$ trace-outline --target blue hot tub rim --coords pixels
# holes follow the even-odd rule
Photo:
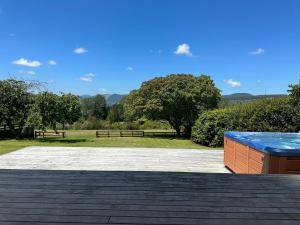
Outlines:
[[[230,131],[226,131],[225,133],[224,131],[224,136],[237,142],[248,146],[252,148],[261,152],[269,154],[269,155],[287,157],[292,156],[296,156],[300,157],[300,149],[296,148],[297,149],[284,149],[271,147],[260,143],[256,143],[251,140],[246,136],[249,135],[266,133],[270,135],[270,134],[275,136],[278,135],[293,135],[291,136],[299,135],[299,139],[300,138],[300,134],[298,133],[290,133],[270,132],[248,132]]]

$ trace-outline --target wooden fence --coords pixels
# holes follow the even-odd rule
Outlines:
[[[65,138],[66,134],[65,132],[52,132],[40,131],[36,131],[35,130],[34,135],[35,138],[40,137],[44,138],[47,137],[60,137]]]
[[[136,130],[98,130],[100,131],[96,131],[96,137],[143,137],[144,135],[144,131]]]
[[[134,130],[100,130],[96,131],[96,137],[176,137],[177,135],[177,133],[176,132],[168,131],[152,131]]]

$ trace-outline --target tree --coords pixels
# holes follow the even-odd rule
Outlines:
[[[110,109],[108,115],[108,120],[111,122],[109,123],[118,122],[124,121],[124,112],[123,105],[121,104],[114,104]]]
[[[129,101],[125,99],[127,103],[131,101],[132,107],[126,107],[126,109],[130,108],[131,112],[128,114],[135,115],[139,113],[144,114],[147,118],[156,120],[159,119],[167,120],[176,131],[179,136],[183,127],[186,136],[190,136],[192,127],[199,114],[200,113],[207,110],[216,108],[220,99],[220,91],[215,87],[214,83],[209,76],[203,75],[199,76],[199,77],[188,74],[173,74],[166,77],[158,77],[143,83],[139,90],[130,94]]]
[[[288,94],[289,92],[289,101],[290,103],[293,107],[294,122],[297,126],[298,130],[300,130],[300,80],[299,83],[294,85],[289,85]]]
[[[20,135],[25,124],[27,119],[30,108],[31,100],[31,95],[29,91],[31,84],[13,79],[4,80],[0,81],[0,125],[7,125],[12,132],[15,133],[15,126],[19,126],[18,133],[15,135]]]
[[[35,101],[35,111],[38,116],[36,117],[35,121],[35,125],[39,128],[45,130],[48,128],[46,127],[50,127],[55,131],[57,131],[56,127],[61,118],[59,114],[60,113],[59,100],[59,96],[51,92],[42,92],[37,95]]]
[[[289,89],[288,90],[290,102],[295,106],[300,106],[300,80],[299,83],[294,85],[289,85]]]
[[[64,94],[58,95],[51,92],[42,92],[36,96],[35,101],[35,106],[33,107],[32,114],[34,118],[36,126],[41,129],[46,130],[47,127],[51,127],[55,131],[57,131],[57,124],[62,124],[64,130],[66,123],[71,124],[75,122],[80,118],[81,114],[80,102],[78,97],[69,93],[70,94]]]
[[[65,123],[72,124],[77,121],[81,116],[81,107],[79,97],[70,93],[68,94],[66,94],[62,93],[62,94],[59,98],[58,104],[59,116],[58,122],[62,124],[63,128],[64,130],[65,128]]]
[[[123,99],[124,119],[126,121],[133,121],[138,119],[142,117],[143,115],[141,107],[138,107],[143,105],[145,105],[144,104],[143,100],[139,97],[139,90],[133,90]]]
[[[107,109],[105,97],[101,95],[97,95],[93,97],[85,98],[81,99],[81,101],[82,113],[85,118],[92,117],[94,117],[98,119],[106,119],[107,115]]]

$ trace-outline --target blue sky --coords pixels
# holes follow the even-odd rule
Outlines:
[[[300,1],[296,0],[173,0],[63,0],[22,0],[0,0],[0,80],[12,76],[17,78],[37,80],[48,83],[48,88],[56,92],[61,91],[79,94],[114,93],[127,93],[131,90],[139,87],[142,82],[157,76],[163,76],[174,73],[208,74],[213,78],[217,86],[226,94],[238,92],[249,92],[254,94],[275,93],[285,93],[289,84],[298,82],[300,73]]]

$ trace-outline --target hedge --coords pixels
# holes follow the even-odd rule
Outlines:
[[[296,110],[290,103],[288,98],[287,98],[265,99],[259,100],[252,102],[246,103],[229,108],[212,110],[201,114],[195,123],[192,132],[192,140],[197,143],[212,147],[223,146],[224,131],[230,130],[233,131],[246,131],[279,132],[297,132],[300,130]]]

